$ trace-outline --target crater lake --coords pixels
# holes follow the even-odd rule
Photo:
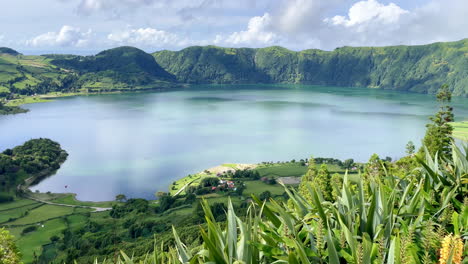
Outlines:
[[[25,114],[0,116],[0,150],[13,147],[33,138],[46,137],[58,142],[69,153],[69,157],[56,174],[33,186],[32,190],[76,193],[78,199],[96,201],[113,200],[116,195],[122,193],[130,197],[153,199],[155,191],[167,191],[169,185],[176,179],[225,163],[258,163],[264,161],[282,161],[315,157],[352,158],[361,162],[366,161],[375,151],[382,158],[387,157],[398,158],[404,156],[406,143],[411,140],[419,147],[429,117],[439,109],[434,95],[415,94],[392,91],[350,87],[334,87],[299,85],[199,85],[180,90],[157,92],[96,95],[60,98],[50,102],[25,105],[31,111]],[[456,120],[462,120],[468,117],[468,98],[453,98]]]

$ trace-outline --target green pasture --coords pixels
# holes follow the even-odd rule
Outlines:
[[[50,238],[55,235],[60,236],[62,230],[66,229],[66,224],[64,218],[60,218],[46,221],[40,225],[37,225],[37,230],[18,237],[18,234],[21,234],[22,230],[28,226],[16,227],[9,230],[17,237],[16,243],[21,250],[23,256],[22,260],[26,263],[31,263],[34,258],[34,253],[38,256],[41,255],[42,246],[51,242]]]
[[[305,174],[307,170],[307,166],[302,166],[298,163],[288,163],[284,164],[276,164],[264,166],[260,166],[254,170],[258,171],[261,177],[275,178],[284,177],[301,177]]]
[[[8,225],[24,225],[41,222],[50,219],[62,216],[71,214],[74,212],[74,208],[72,207],[49,205],[46,204],[30,211],[27,215],[12,222],[9,222]]]
[[[453,136],[456,138],[466,141],[468,141],[468,121],[465,121],[461,122],[454,122],[450,124],[454,127],[453,133]]]
[[[270,191],[273,196],[276,195],[281,195],[285,191],[283,186],[282,186],[278,184],[272,184],[274,185],[267,184],[261,181],[245,181],[246,188],[244,191],[243,195],[247,197],[251,195],[252,194],[256,195],[257,197],[262,193],[266,191]]]

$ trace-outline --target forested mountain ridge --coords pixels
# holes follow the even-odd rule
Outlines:
[[[459,41],[416,46],[369,47],[344,47],[329,51],[311,49],[297,52],[276,46],[256,49],[250,48],[224,48],[213,46],[192,46],[179,51],[160,51],[150,54],[133,47],[120,47],[103,51],[93,56],[59,55],[26,56],[10,48],[0,48],[0,97],[8,100],[36,94],[46,94],[52,92],[67,93],[125,91],[176,87],[183,83],[221,83],[225,84],[238,83],[295,83],[340,86],[351,86],[398,90],[422,93],[435,93],[442,84],[448,84],[454,95],[468,96],[468,39]]]
[[[245,48],[224,48],[213,46],[196,46],[177,51],[160,51],[153,54],[159,64],[169,72],[175,75],[180,82],[191,83],[298,83],[324,85],[349,86],[355,86],[417,92],[422,93],[435,93],[442,84],[447,83],[453,90],[454,95],[468,95],[468,38],[460,41],[414,46],[364,47],[346,47],[338,48],[333,51],[327,51],[312,49],[296,52],[277,46],[257,49]]]

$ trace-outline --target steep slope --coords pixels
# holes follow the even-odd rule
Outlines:
[[[121,47],[103,51],[94,56],[45,55],[52,59],[51,63],[60,67],[76,71],[80,76],[78,84],[84,88],[100,88],[104,89],[127,88],[175,81],[175,77],[167,72],[156,63],[155,59],[149,54],[136,48],[130,47]]]
[[[1,48],[0,53],[0,98],[5,98],[10,99],[18,95],[30,95],[44,93],[54,91],[61,91],[66,88],[73,78],[72,74],[55,66],[50,64],[50,60],[42,56],[24,56],[9,48]]]
[[[456,95],[468,95],[468,38],[460,41],[416,46],[370,47],[347,47],[339,48],[329,52],[320,50],[306,50],[298,52],[291,51],[281,47],[272,47],[257,49],[233,49],[210,46],[202,47],[192,47],[177,51],[163,51],[152,53],[156,60],[163,68],[176,76],[179,81],[193,83],[301,83],[346,86],[355,86],[427,93],[434,93],[442,83],[448,83]]]
[[[176,76],[179,81],[186,83],[238,83],[261,82],[270,82],[270,78],[268,75],[256,68],[255,61],[256,49],[244,48],[237,49],[233,48],[224,48],[213,46],[208,46],[204,47],[198,46],[189,47],[179,52],[165,51],[154,53],[157,62],[161,65],[168,71]]]

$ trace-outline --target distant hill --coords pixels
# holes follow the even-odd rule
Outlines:
[[[448,83],[456,95],[468,95],[468,38],[460,41],[416,46],[366,47],[348,47],[338,48],[333,51],[325,51],[313,49],[296,52],[280,47],[272,47],[256,49],[242,48],[224,48],[213,46],[197,46],[186,48],[180,51],[160,51],[153,54],[159,64],[170,73],[174,74],[179,81],[190,83],[297,83],[325,85],[348,86],[355,86],[427,93],[435,93],[441,84]]]
[[[128,88],[155,84],[165,82],[176,82],[175,76],[162,69],[151,55],[139,49],[132,47],[120,47],[103,51],[94,56],[47,55],[44,55],[51,59],[51,64],[55,65],[62,68],[77,71],[80,77],[78,83],[87,88],[93,88],[109,89],[117,87]]]
[[[122,47],[104,51],[94,56],[59,55],[25,56],[20,54],[9,48],[0,48],[0,98],[13,99],[23,95],[45,94],[51,92],[92,92],[117,91],[175,87],[176,78],[158,65],[153,56],[141,50],[131,47]]]
[[[7,54],[15,56],[20,55],[22,54],[18,52],[17,51],[10,48],[4,47],[0,47],[0,54]]]

